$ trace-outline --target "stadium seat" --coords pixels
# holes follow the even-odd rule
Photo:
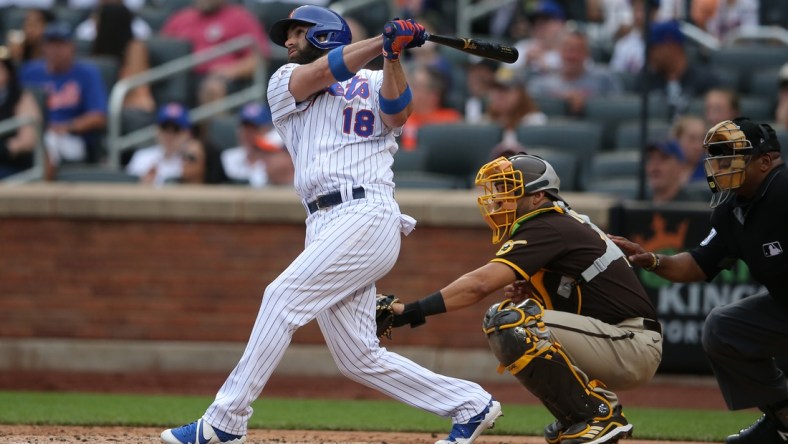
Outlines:
[[[774,119],[774,109],[775,103],[773,99],[760,96],[746,95],[748,96],[740,96],[740,115],[749,117],[753,120],[760,121],[770,121]],[[699,116],[704,116],[704,98],[696,98],[690,102],[686,113]]]
[[[640,174],[641,151],[630,150],[632,151],[607,152],[597,154],[592,160],[586,174],[582,176],[581,185],[583,189],[589,190],[590,184],[607,181],[622,179],[637,179]]]
[[[404,188],[439,189],[449,189],[468,188],[465,181],[454,176],[436,173],[432,173],[421,171],[394,171],[394,177],[395,187],[400,189]]]
[[[780,66],[788,60],[788,46],[773,46],[760,44],[762,45],[739,45],[722,47],[710,54],[709,59],[709,63],[713,68],[734,69],[739,72],[740,80],[739,86],[744,87],[750,84],[752,73],[756,71],[772,68]]]
[[[788,28],[788,3],[784,0],[759,0],[759,23],[763,26],[768,26],[772,25],[776,26],[780,26],[784,28]]]
[[[747,93],[752,96],[762,97],[774,100],[777,96],[779,88],[778,76],[779,68],[775,67],[763,70],[759,70],[751,75],[749,83],[746,89]]]
[[[565,100],[555,97],[543,96],[533,97],[533,99],[539,108],[539,110],[549,117],[563,117],[567,116],[567,106]]]
[[[417,137],[419,150],[425,150],[425,171],[452,176],[459,180],[467,187],[471,187],[471,178],[475,176],[481,166],[488,161],[492,148],[501,140],[502,134],[500,127],[494,125],[459,123],[426,125],[419,128]]]
[[[603,129],[602,142],[604,147],[613,147],[615,143],[615,136],[617,127],[621,122],[641,117],[642,98],[634,93],[611,97],[593,97],[588,99],[585,106],[585,119],[602,125]],[[667,121],[669,117],[669,108],[664,98],[659,95],[650,95],[649,100],[649,118]]]
[[[735,69],[741,72],[746,72],[753,71],[753,67],[757,67],[760,70],[767,68],[781,66],[788,58],[788,47],[784,46],[754,45],[736,45],[732,46],[722,47],[710,54],[710,62],[712,66],[728,69]]]
[[[147,23],[151,28],[154,34],[158,33],[161,29],[166,21],[169,17],[168,11],[159,7],[155,7],[147,5],[135,11],[135,15]]]
[[[127,174],[122,171],[113,170],[98,166],[92,167],[78,165],[72,166],[61,166],[57,171],[54,180],[58,182],[86,182],[135,183],[139,181],[137,177]]]
[[[211,118],[207,123],[207,143],[214,149],[220,151],[238,146],[238,132],[239,122],[237,116],[233,115],[231,116],[219,116]]]
[[[623,199],[628,200],[637,199],[639,190],[639,179],[635,178],[620,178],[616,179],[603,179],[594,181],[588,184],[585,191],[604,194],[613,196],[619,199]]]
[[[522,126],[518,128],[517,139],[528,151],[531,147],[556,149],[569,154],[575,157],[578,166],[575,175],[575,182],[588,166],[591,158],[602,150],[602,140],[603,130],[602,126],[594,122],[575,120],[551,120],[546,125],[534,126]]]
[[[632,150],[641,150],[641,122],[638,120],[629,120],[618,125],[614,148],[617,151]],[[646,143],[662,140],[668,138],[671,125],[664,120],[650,119],[648,123],[647,132]]]
[[[404,172],[407,171],[411,172],[420,171],[424,171],[426,160],[426,150],[422,149],[418,149],[410,151],[405,151],[401,149],[394,155],[394,162],[393,160],[392,170],[396,172],[400,171]]]
[[[578,158],[571,153],[563,152],[548,148],[528,148],[526,153],[538,156],[544,159],[553,167],[560,179],[560,189],[563,191],[578,191],[577,180],[578,162]]]
[[[104,85],[105,91],[109,94],[113,86],[116,82],[118,78],[119,68],[118,62],[115,58],[107,56],[91,56],[83,59],[91,63],[98,68]]]
[[[22,8],[12,7],[8,7],[4,8],[0,8],[0,41],[5,42],[9,31],[14,30],[20,30],[23,24],[26,12],[26,10]]]
[[[169,77],[160,81],[154,82],[151,86],[152,95],[158,104],[170,102],[178,102],[190,105],[194,96],[193,89],[191,86],[191,75],[188,71],[183,73]],[[146,42],[149,54],[149,61],[151,68],[156,67],[170,61],[190,54],[192,47],[191,43],[185,40],[175,39],[158,36],[152,36]]]

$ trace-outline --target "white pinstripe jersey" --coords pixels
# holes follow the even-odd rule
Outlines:
[[[319,195],[356,185],[373,184],[394,185],[392,172],[393,154],[398,150],[395,137],[401,129],[388,128],[382,122],[379,112],[379,92],[383,79],[383,71],[359,70],[352,79],[337,83],[297,104],[288,87],[292,70],[300,65],[290,63],[281,67],[273,74],[268,86],[268,99],[274,123],[290,153],[295,167],[294,185],[297,192],[303,199],[310,200]]]

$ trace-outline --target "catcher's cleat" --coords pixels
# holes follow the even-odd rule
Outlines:
[[[501,404],[493,399],[491,399],[486,408],[480,413],[470,419],[467,423],[461,424],[454,424],[447,439],[437,441],[435,444],[471,444],[486,430],[494,427],[496,419],[502,415]]]
[[[564,432],[565,428],[558,419],[544,428],[544,435],[545,439],[548,444],[559,444],[561,441],[561,434]]]
[[[608,443],[616,443],[620,439],[630,437],[633,427],[624,416],[620,405],[617,405],[608,419],[591,419],[586,422],[575,424],[569,427],[561,433],[559,442],[562,444],[585,444]]]
[[[162,442],[169,444],[243,444],[246,440],[246,436],[226,433],[214,428],[202,419],[178,428],[165,430],[161,435]]]
[[[784,428],[776,421],[767,415],[763,415],[753,424],[747,428],[742,430],[737,434],[729,436],[725,439],[725,444],[784,444],[788,443],[788,429]]]

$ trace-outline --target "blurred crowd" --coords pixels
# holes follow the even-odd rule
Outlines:
[[[705,185],[702,142],[707,129],[715,123],[744,114],[773,125],[781,137],[788,137],[788,42],[777,34],[757,33],[771,26],[786,33],[788,1],[761,0],[514,0],[469,23],[472,35],[516,46],[521,57],[511,66],[467,55],[429,42],[403,57],[413,94],[414,112],[399,137],[401,151],[415,153],[428,149],[418,135],[423,125],[492,125],[500,128],[501,137],[482,148],[490,154],[552,147],[528,145],[526,136],[537,128],[555,128],[554,140],[565,138],[560,126],[568,122],[592,122],[604,128],[599,150],[584,139],[574,140],[574,155],[579,159],[643,159],[650,198],[656,202],[699,199],[695,184]],[[287,60],[285,54],[269,42],[266,28],[300,4],[341,5],[343,1],[193,0],[0,0],[0,121],[17,117],[42,120],[46,180],[57,180],[72,165],[100,165],[106,161],[110,95],[114,84],[184,55],[220,45],[240,36],[252,36],[258,51],[246,48],[206,62],[168,84],[151,83],[132,88],[122,99],[123,124],[136,119],[138,128],[150,123],[156,126],[155,140],[122,152],[122,172],[132,180],[154,185],[181,183],[223,183],[258,187],[292,184],[293,165],[273,126],[266,102],[261,96],[223,114],[194,122],[190,117],[191,109],[218,101],[250,84],[261,56],[270,74]],[[458,3],[433,0],[371,0],[369,5],[346,13],[355,41],[379,32],[386,20],[393,17],[414,18],[432,33],[457,34]],[[657,123],[644,142],[623,144],[617,132],[626,119],[600,117],[616,103],[646,96],[655,108],[648,121]],[[38,137],[33,125],[0,134],[0,179],[32,167]],[[585,177],[567,190],[594,191],[592,177]],[[577,174],[591,175],[595,168],[579,165]],[[625,117],[635,120],[641,113],[640,107]],[[578,154],[592,149],[591,157]]]

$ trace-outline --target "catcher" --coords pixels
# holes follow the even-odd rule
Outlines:
[[[539,398],[556,420],[543,429],[547,443],[612,443],[631,435],[633,426],[625,417],[614,390],[628,389],[647,383],[656,372],[662,353],[662,336],[655,309],[622,251],[586,217],[571,210],[559,193],[560,181],[551,165],[539,157],[519,153],[509,158],[500,157],[484,165],[477,174],[476,185],[484,189],[478,203],[484,218],[493,232],[493,244],[506,240],[489,263],[464,275],[440,290],[420,300],[402,305],[390,296],[379,296],[379,334],[388,333],[388,327],[420,326],[429,316],[466,307],[506,287],[505,295],[511,298],[491,306],[484,317],[483,328],[491,348],[500,363],[499,372],[508,371],[529,391]]]

